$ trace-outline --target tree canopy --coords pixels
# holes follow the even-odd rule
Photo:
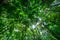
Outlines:
[[[0,40],[60,40],[60,0],[0,0]]]

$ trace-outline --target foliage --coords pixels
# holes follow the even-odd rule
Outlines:
[[[3,1],[0,1],[0,40],[59,40],[60,38],[60,30],[59,32],[60,28],[59,25],[60,27],[60,6],[51,7],[51,4],[53,4],[54,0],[8,0],[7,3],[4,4]]]

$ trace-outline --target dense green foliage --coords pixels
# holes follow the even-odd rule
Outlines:
[[[2,0],[0,2],[0,40],[60,40],[60,6],[59,5],[55,6],[52,5],[52,7],[51,4],[54,4],[52,3],[56,0],[9,0],[4,3]],[[60,2],[59,0],[57,0],[57,3]]]

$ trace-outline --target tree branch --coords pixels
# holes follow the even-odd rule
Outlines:
[[[52,3],[50,7],[59,6],[60,5],[60,1],[59,3],[53,4]]]

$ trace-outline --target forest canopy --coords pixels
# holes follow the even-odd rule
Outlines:
[[[60,0],[0,0],[0,40],[60,40]]]

